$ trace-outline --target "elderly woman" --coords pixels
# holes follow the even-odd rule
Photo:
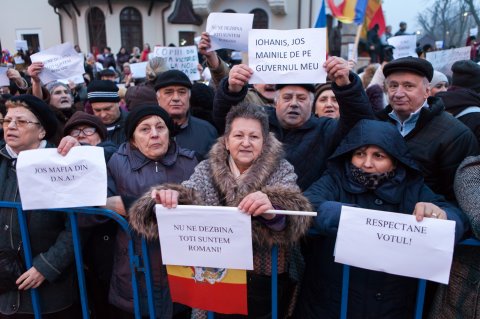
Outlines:
[[[40,296],[41,309],[43,313],[43,318],[79,318],[81,311],[74,305],[76,300],[76,287],[74,273],[72,265],[74,259],[71,232],[68,222],[64,214],[53,212],[31,212],[27,213],[27,223],[29,231],[33,261],[33,266],[15,279],[17,287],[0,295],[0,318],[33,318],[33,311],[30,293],[30,288],[37,288]],[[6,102],[7,113],[1,121],[5,139],[0,145],[0,201],[20,201],[15,166],[17,157],[22,151],[39,149],[52,146],[46,142],[56,131],[57,123],[55,116],[46,103],[32,95],[21,95],[12,98]],[[0,223],[2,227],[0,234],[0,249],[18,249],[21,245],[21,239],[16,210],[4,208],[0,208]]]
[[[107,165],[109,180],[108,184],[110,197],[107,202],[107,207],[112,209],[124,215],[129,203],[137,199],[153,186],[164,183],[180,183],[188,179],[193,172],[197,162],[193,151],[188,150],[178,147],[174,140],[174,125],[168,114],[157,104],[136,107],[127,117],[126,133],[128,141],[120,146],[118,151],[113,155]],[[131,282],[131,275],[127,250],[127,238],[125,232],[119,231],[116,238],[112,278],[110,282],[109,302],[113,306],[114,318],[120,318],[133,317],[133,304]],[[159,244],[158,240],[150,243],[150,253],[152,266],[157,313],[161,318],[170,318],[172,314],[172,304],[169,294],[166,277],[165,269],[162,265]],[[146,296],[142,299],[144,306],[146,303]]]
[[[438,93],[447,91],[449,84],[449,83],[448,79],[444,73],[435,70],[434,73],[432,80],[431,80],[429,85],[430,91],[430,96],[434,96]]]
[[[339,318],[342,281],[342,265],[334,262],[334,249],[342,205],[353,206],[369,209],[416,215],[416,220],[421,221],[424,217],[454,220],[456,224],[456,241],[461,238],[467,226],[460,210],[447,202],[443,197],[435,194],[425,185],[420,169],[409,154],[404,140],[395,127],[387,123],[369,120],[361,120],[347,135],[329,160],[327,173],[310,187],[304,194],[316,208],[318,214],[313,225],[322,235],[317,238],[307,259],[305,274],[295,318]],[[409,318],[413,316],[417,283],[416,279],[351,267],[350,276],[348,310],[349,318]]]
[[[478,302],[480,293],[479,279],[480,277],[480,247],[476,246],[461,246],[456,247],[448,285],[440,285],[438,290],[430,313],[428,318],[435,319],[466,318],[478,318],[480,311],[480,303]],[[480,156],[472,156],[465,159],[458,168],[456,173],[454,185],[455,193],[458,203],[467,216],[471,224],[471,229],[475,238],[480,240]]]
[[[315,91],[314,101],[313,106],[313,110],[314,114],[318,117],[328,117],[336,119],[340,118],[339,105],[333,91],[330,83],[325,83],[318,86]]]
[[[290,216],[265,213],[271,209],[309,210],[310,206],[307,200],[303,197],[297,184],[293,166],[284,159],[281,144],[269,131],[267,114],[261,109],[252,105],[233,107],[227,116],[225,133],[212,148],[209,154],[209,159],[202,162],[195,168],[195,173],[180,186],[170,185],[161,186],[153,190],[151,196],[158,202],[167,207],[175,207],[180,199],[184,203],[194,202],[192,195],[192,189],[203,203],[210,206],[231,206],[238,207],[240,211],[253,216],[252,229],[254,256],[254,270],[248,272],[248,318],[268,318],[271,314],[271,288],[270,277],[271,271],[270,254],[273,243],[279,245],[279,292],[280,318],[285,317],[291,300],[289,272],[290,249],[305,233],[309,226],[310,218],[303,216]],[[151,236],[156,230],[156,225],[151,221],[150,212],[145,204],[152,201],[148,193],[131,210],[130,224],[140,233]]]

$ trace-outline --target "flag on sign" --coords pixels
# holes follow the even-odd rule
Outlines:
[[[340,5],[336,6],[333,0],[328,0],[328,4],[331,10],[332,14],[335,18],[343,23],[348,23],[346,24],[354,23],[358,25],[363,24],[366,8],[368,0],[344,0]]]
[[[172,300],[190,307],[225,314],[248,314],[247,305],[247,287],[246,270],[241,270],[220,268],[177,266],[167,265],[168,279]]]

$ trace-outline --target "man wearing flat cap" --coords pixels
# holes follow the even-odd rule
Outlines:
[[[287,160],[293,165],[298,178],[297,183],[304,191],[321,176],[326,167],[326,160],[332,153],[341,139],[358,120],[374,118],[367,96],[363,90],[360,78],[351,72],[346,61],[337,57],[330,57],[324,65],[329,76],[333,80],[332,87],[340,107],[340,120],[324,117],[318,118],[312,115],[312,110],[315,88],[313,84],[276,84],[274,107],[264,106],[269,118],[270,131],[283,143]],[[215,95],[213,117],[218,129],[223,132],[225,128],[225,117],[231,107],[243,101],[248,91],[248,82],[252,74],[253,70],[243,63],[233,67],[228,76],[221,81]],[[346,91],[354,86],[358,89]],[[348,109],[343,107],[348,102]]]
[[[411,57],[405,57],[391,61],[384,66],[385,84],[390,104],[383,110],[377,114],[380,119],[394,124],[405,139],[411,153],[415,159],[420,165],[427,185],[436,193],[444,196],[449,200],[455,200],[453,188],[454,175],[459,164],[468,156],[479,154],[478,144],[474,135],[466,126],[445,111],[444,105],[441,99],[437,97],[429,97],[429,83],[433,76],[433,67],[427,60]]]
[[[190,114],[190,99],[192,84],[190,80],[186,74],[178,70],[169,70],[158,75],[155,84],[156,95],[158,104],[168,113],[178,129],[175,139],[180,146],[184,148],[194,150],[199,160],[205,158],[218,136],[217,131],[210,123],[195,117]]]
[[[99,118],[107,128],[107,136],[106,141],[110,141],[118,146],[126,141],[125,130],[125,122],[128,114],[119,107],[120,98],[118,92],[118,88],[114,82],[109,80],[94,80],[87,86],[87,100],[91,103],[93,114]]]

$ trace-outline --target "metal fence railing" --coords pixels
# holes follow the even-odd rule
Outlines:
[[[62,212],[68,216],[71,225],[79,290],[83,319],[89,319],[90,316],[83,264],[81,238],[77,223],[77,214],[100,215],[114,220],[127,235],[128,239],[128,246],[129,262],[131,271],[134,311],[135,318],[141,318],[138,282],[138,275],[142,275],[145,279],[145,285],[148,304],[148,312],[151,319],[156,318],[153,290],[152,274],[146,240],[141,238],[141,252],[135,251],[134,234],[125,218],[110,210],[94,208],[65,208],[61,209],[51,209],[51,211]],[[25,260],[25,264],[28,270],[32,265],[32,258],[29,234],[25,214],[33,214],[37,212],[23,212],[20,203],[0,201],[0,208],[11,208],[17,211]],[[272,267],[271,271],[272,277],[271,285],[272,301],[272,318],[276,319],[278,315],[278,285],[277,281],[278,269],[277,261],[278,255],[278,249],[275,245],[272,250]],[[347,319],[348,293],[350,269],[349,265],[343,265],[342,297],[341,302],[341,319]],[[426,280],[419,280],[414,318],[418,319],[422,318],[426,284]],[[41,306],[37,289],[30,289],[35,319],[41,319]],[[472,238],[461,242],[461,245],[480,246],[480,240]],[[214,318],[214,313],[208,312],[208,319]]]

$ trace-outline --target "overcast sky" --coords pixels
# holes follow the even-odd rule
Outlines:
[[[399,28],[399,23],[404,20],[407,24],[407,31],[412,33],[420,29],[420,27],[417,22],[417,15],[425,10],[430,5],[435,1],[432,0],[383,0],[383,8],[387,25],[392,25],[392,32],[395,33]]]

